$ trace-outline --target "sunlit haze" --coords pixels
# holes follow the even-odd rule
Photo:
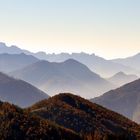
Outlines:
[[[94,53],[98,55],[108,59],[120,57],[124,57],[132,55],[140,52],[140,0],[25,0],[0,0],[0,41],[4,42],[8,45],[16,45],[23,49],[27,49],[34,52],[41,51],[45,51],[46,53],[75,52],[81,52]]]

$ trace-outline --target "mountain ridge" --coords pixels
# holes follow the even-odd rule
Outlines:
[[[96,104],[91,103],[91,102],[80,97],[72,94],[70,93],[63,93],[56,95],[46,100],[43,100],[35,104],[27,109],[28,110],[32,113],[41,117],[41,118],[49,120],[54,122],[65,127],[81,134],[81,135],[84,134],[87,138],[94,139],[104,139],[106,136],[107,140],[110,139],[108,138],[115,140],[135,139],[134,135],[132,134],[136,133],[139,138],[139,126],[135,123],[117,113],[113,112],[102,107]]]
[[[5,74],[0,72],[0,98],[1,100],[16,104],[17,105],[21,107],[26,107],[33,104],[34,103],[38,101],[49,97],[47,94],[40,90],[28,83],[22,80],[16,79],[13,78]]]
[[[138,109],[140,104],[140,79],[134,81],[124,85],[119,88],[110,91],[105,93],[102,95],[96,98],[91,99],[92,102],[97,103],[103,106],[119,113],[139,123],[140,122],[139,115],[140,115],[139,112],[140,110]]]
[[[43,60],[44,61],[39,61],[26,67],[23,69],[14,72],[9,74],[11,75],[24,80],[36,86],[44,91],[45,91],[50,95],[54,95],[54,93],[65,92],[73,92],[77,94],[79,93],[84,97],[89,98],[95,96],[104,91],[114,88],[114,85],[113,85],[106,80],[102,78],[97,74],[93,72],[86,66],[75,60],[71,59],[70,59],[61,63],[55,62],[50,62]]]
[[[0,43],[0,47],[2,44],[3,48],[2,46],[3,49],[0,48],[0,53],[9,53],[13,54],[18,53],[16,54],[23,53],[24,53],[28,55],[32,55],[42,60],[43,59],[51,62],[53,61],[57,62],[61,62],[71,58],[72,59],[74,59],[84,64],[89,67],[92,71],[99,74],[103,77],[108,77],[120,71],[122,71],[129,74],[136,74],[139,72],[133,68],[130,67],[132,66],[125,66],[121,64],[119,64],[115,62],[110,61],[103,58],[95,55],[96,54],[90,54],[92,55],[85,53],[76,53],[68,54],[70,53],[50,54],[46,54],[45,52],[41,52],[33,53],[26,50],[23,50],[19,48],[14,46],[14,48],[8,47],[4,43]],[[5,47],[5,51],[4,49]],[[15,48],[17,49],[14,49]]]

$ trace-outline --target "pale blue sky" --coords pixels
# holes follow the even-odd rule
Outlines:
[[[0,0],[0,41],[4,41],[9,45],[14,44],[20,46],[21,48],[28,49],[32,51],[45,51],[48,53],[57,52],[55,53],[64,52],[79,52],[84,51],[90,53],[95,53],[106,58],[125,57],[140,52],[140,0]]]

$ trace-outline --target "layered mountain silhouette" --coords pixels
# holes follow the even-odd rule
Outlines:
[[[0,73],[0,100],[8,102],[13,103],[21,107],[26,107],[33,104],[34,103],[43,99],[48,98],[48,95],[35,87],[28,83],[21,80],[18,80],[8,76],[2,73]]]
[[[26,50],[21,49],[16,46],[12,46],[8,47],[5,43],[0,43],[0,54],[4,53],[13,54],[17,54],[24,53],[28,55],[32,55],[40,59],[46,60],[52,62],[62,62],[67,60],[68,59],[74,59],[84,64],[89,67],[92,71],[99,74],[104,77],[109,77],[115,74],[116,73],[121,71],[130,74],[135,74],[139,73],[138,71],[131,67],[131,65],[128,66],[104,59],[104,58],[97,56],[94,54],[79,53],[75,53],[69,54],[70,53],[51,54],[47,54],[44,52],[33,53]]]
[[[140,74],[140,53],[139,53],[135,55],[130,57],[125,58],[117,59],[112,60],[112,62],[114,62],[125,65],[125,66],[129,66],[139,71]]]
[[[39,116],[44,119],[52,121],[57,124],[69,129],[73,130],[75,132],[79,133],[84,139],[91,140],[135,140],[140,138],[140,126],[126,118],[114,112],[104,108],[96,104],[94,104],[89,101],[82,98],[78,96],[73,95],[69,93],[63,93],[50,98],[46,100],[43,100],[39,102],[28,108],[28,111],[35,115]]]
[[[24,54],[25,53],[19,54],[7,54],[3,53],[5,54],[0,54],[0,71],[6,73],[10,73],[8,72],[14,71],[18,69],[24,68],[26,66],[36,62],[39,61],[38,59],[33,56]]]
[[[39,59],[44,59],[42,58],[46,56],[46,53],[44,52],[40,52],[34,53],[24,49],[22,49],[14,45],[10,46],[7,46],[5,43],[1,42],[0,43],[0,54],[5,54],[3,53],[12,54],[19,54],[23,53],[27,55],[31,55],[34,56]]]
[[[43,58],[45,59],[52,62],[60,62],[64,61],[68,59],[74,59],[84,64],[89,67],[92,71],[99,74],[104,77],[108,77],[116,73],[121,71],[127,73],[137,73],[137,71],[129,66],[125,66],[121,64],[116,63],[105,59],[101,57],[94,55],[96,54],[90,54],[92,55],[85,53],[74,53],[70,54],[66,53],[62,53],[58,54],[51,54],[45,55],[47,56]]]
[[[109,81],[118,87],[123,85],[127,83],[129,83],[133,81],[138,79],[138,76],[132,74],[128,74],[130,75],[123,73],[125,72],[119,72],[117,73],[111,77],[107,79]]]
[[[123,86],[114,90],[112,90],[106,93],[99,97],[95,98],[91,100],[92,102],[97,103],[103,106],[119,113],[139,123],[140,123],[140,79],[134,81]]]
[[[27,112],[26,112],[18,107],[15,106],[8,103],[6,103],[0,102],[0,139],[3,140],[63,140],[82,140],[82,139],[79,135],[72,131],[61,127],[47,120],[40,119],[39,117],[34,116]]]
[[[22,79],[36,86],[46,92],[50,95],[53,95],[60,92],[73,92],[82,96],[86,98],[90,98],[98,95],[113,88],[114,88],[114,86],[106,80],[102,78],[98,75],[89,70],[86,66],[73,59],[70,59],[66,61],[61,63],[52,62],[44,61],[40,61],[36,63],[30,65],[20,70],[16,71],[10,74],[18,78]]]
[[[10,47],[5,44],[6,43],[0,42],[0,54],[6,53],[11,54],[18,54],[23,53],[31,55],[33,54],[29,51],[21,49],[18,47],[14,45],[10,46]]]

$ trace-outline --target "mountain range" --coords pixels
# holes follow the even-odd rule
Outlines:
[[[117,112],[139,123],[140,123],[140,79],[138,79],[121,87],[114,90],[112,90],[104,94],[99,97],[92,99],[91,101],[95,103],[99,104],[107,108]]]
[[[79,53],[74,53],[70,54],[66,53],[54,54],[46,54],[45,52],[41,52],[33,53],[26,50],[21,49],[16,46],[12,46],[8,47],[5,43],[0,43],[0,54],[4,53],[13,54],[17,54],[24,53],[28,55],[32,55],[39,59],[44,60],[46,60],[52,62],[62,62],[67,60],[68,59],[74,59],[86,65],[87,66],[94,72],[101,75],[103,77],[109,77],[116,73],[121,71],[128,74],[134,74],[139,75],[139,69],[135,69],[135,66],[134,68],[129,65],[129,66],[117,63],[115,61],[111,60],[107,60],[101,57],[97,56],[94,54]]]
[[[43,99],[45,99],[49,97],[47,94],[40,90],[30,84],[26,82],[21,80],[15,79],[6,75],[7,74],[0,73],[0,100],[12,103],[17,105],[21,107],[26,107],[33,104],[34,103]]]
[[[108,77],[116,73],[121,71],[125,73],[131,74],[133,73],[137,74],[139,72],[133,68],[129,66],[127,66],[113,62],[109,60],[107,60],[101,57],[94,55],[96,54],[79,53],[74,53],[70,54],[66,53],[61,53],[59,54],[48,54],[43,58],[51,62],[62,62],[68,59],[74,59],[84,64],[88,67],[94,72],[102,76],[103,77]]]
[[[44,61],[46,60],[39,61],[21,69],[11,73],[9,74],[17,78],[19,78],[28,82],[32,84],[52,96],[53,95],[60,92],[73,92],[86,98],[89,98],[101,95],[103,93],[115,87],[115,86],[95,73],[93,72],[86,66],[73,59],[70,59],[60,63],[52,62]]]
[[[33,53],[27,50],[20,49],[16,46],[7,47],[5,43],[0,43],[0,139],[5,140],[22,140],[29,139],[38,140],[38,139],[45,140],[55,139],[62,140],[130,140],[140,140],[140,125],[136,124],[140,122],[140,79],[138,79],[140,75],[139,70],[140,58],[140,54],[130,57],[122,59],[107,60],[94,54],[78,53],[74,53],[70,54],[66,53],[56,54],[47,54],[44,52]],[[86,99],[93,98],[90,100]]]

